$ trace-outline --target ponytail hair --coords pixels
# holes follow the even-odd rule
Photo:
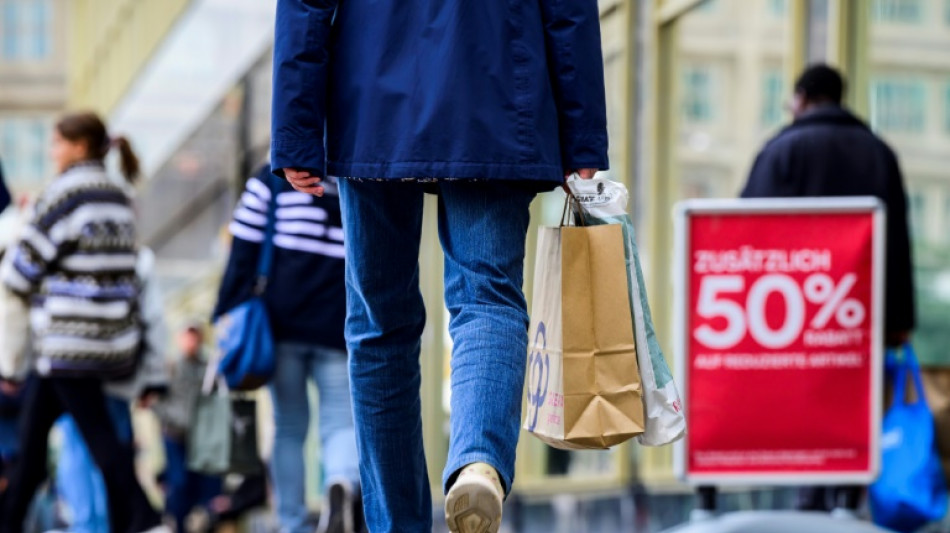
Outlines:
[[[140,165],[138,157],[136,156],[128,139],[124,136],[113,137],[111,143],[112,147],[118,150],[120,161],[120,167],[123,174],[127,181],[131,184],[135,184],[140,174]]]
[[[128,183],[134,184],[140,174],[140,163],[132,148],[128,139],[123,136],[110,139],[105,125],[101,118],[94,112],[80,112],[66,115],[57,122],[56,129],[62,137],[72,142],[83,142],[86,146],[88,160],[103,161],[111,148],[116,148],[119,152],[121,170]]]

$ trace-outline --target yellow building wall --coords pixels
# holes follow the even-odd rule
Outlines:
[[[192,0],[70,0],[67,18],[69,39],[68,54],[68,107],[91,109],[108,115],[119,102],[150,57]]]

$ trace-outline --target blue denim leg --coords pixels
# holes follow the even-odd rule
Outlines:
[[[94,462],[78,428],[71,416],[63,416],[58,424],[62,437],[62,444],[57,469],[57,487],[66,506],[70,511],[70,531],[81,533],[109,533],[108,505],[104,480]],[[120,441],[129,445],[132,440],[131,416],[127,401],[118,398],[106,397],[107,408]]]
[[[350,393],[347,355],[345,351],[315,346],[311,348],[314,354],[312,362],[312,374],[319,393],[319,429],[321,444],[325,492],[331,482],[343,479],[349,481],[354,488],[359,486],[359,456],[357,448]]]
[[[271,467],[276,498],[278,519],[282,533],[302,533],[308,531],[306,524],[307,510],[305,500],[305,479],[304,447],[309,427],[310,415],[307,387],[310,363],[308,346],[294,343],[279,343],[276,348],[276,371],[270,387],[274,410],[275,434],[274,449]]]
[[[340,180],[340,193],[346,248],[347,321],[346,338],[350,356],[351,388],[359,449],[362,487],[368,529],[374,533],[417,533],[431,531],[432,505],[423,446],[420,393],[421,376],[420,361],[421,336],[425,323],[425,308],[419,286],[419,256],[424,194],[419,184]]]
[[[507,490],[511,488],[514,475],[515,454],[520,428],[523,387],[526,361],[528,318],[526,301],[522,290],[526,232],[529,224],[529,206],[535,194],[507,184],[450,182],[442,184],[439,208],[439,230],[445,257],[445,297],[450,316],[449,331],[453,341],[451,380],[451,434],[448,460],[443,478],[446,491],[454,473],[472,462],[488,462],[499,471]]]
[[[187,451],[185,442],[165,437],[163,440],[166,459],[165,477],[164,481],[165,487],[165,512],[175,519],[177,531],[184,531],[184,523],[189,511],[188,496],[187,492],[188,488]]]

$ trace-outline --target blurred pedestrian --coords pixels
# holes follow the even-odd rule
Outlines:
[[[273,270],[264,295],[276,346],[276,372],[270,387],[275,419],[275,441],[271,467],[281,528],[288,533],[302,533],[308,530],[305,491],[304,447],[311,419],[307,388],[308,381],[316,386],[319,396],[319,429],[325,503],[318,532],[349,533],[359,528],[357,510],[361,507],[359,484],[359,463],[353,419],[343,330],[346,310],[344,276],[344,247],[339,200],[334,187],[328,185],[325,195],[321,197],[295,192],[291,186],[272,175],[266,165],[248,181],[230,227],[234,239],[214,314],[216,318],[250,298],[257,281],[257,267],[271,207],[275,209],[276,223],[272,239],[274,249]],[[280,185],[275,199],[271,197],[274,184]]]
[[[30,302],[37,380],[26,390],[20,429],[20,456],[9,479],[16,490],[7,493],[0,519],[0,532],[21,532],[28,506],[39,485],[45,480],[49,430],[61,413],[72,415],[103,477],[109,502],[109,522],[112,533],[160,531],[160,517],[149,503],[135,476],[132,447],[121,444],[109,416],[103,390],[105,380],[129,375],[134,371],[143,334],[135,304],[138,294],[135,216],[126,193],[107,176],[102,160],[113,147],[118,150],[124,176],[131,181],[138,175],[138,162],[126,138],[110,139],[102,119],[92,113],[77,113],[64,116],[54,127],[51,153],[60,174],[40,195],[31,219],[14,250],[13,266],[1,282]],[[7,375],[7,383],[21,377]]]
[[[450,532],[498,531],[504,496],[512,487],[520,420],[527,345],[528,314],[522,288],[529,206],[538,191],[554,189],[575,171],[585,179],[608,166],[604,78],[597,0],[514,2],[348,1],[278,0],[275,43],[272,150],[274,171],[286,177],[297,190],[319,195],[326,192],[327,176],[338,176],[346,243],[347,317],[346,330],[367,522],[372,532],[430,531],[432,513],[422,434],[419,354],[426,313],[419,287],[419,258],[424,192],[438,193],[439,231],[445,256],[445,296],[453,345],[449,457],[442,477]]]
[[[136,270],[141,288],[138,299],[144,333],[140,355],[141,361],[136,372],[130,379],[109,382],[105,386],[107,409],[117,435],[123,444],[133,446],[133,430],[130,403],[134,401],[143,407],[148,406],[167,390],[165,366],[166,331],[161,300],[156,283],[152,278],[155,260],[154,252],[144,247],[139,249]],[[58,423],[61,435],[56,477],[58,493],[68,512],[69,531],[73,533],[109,533],[107,493],[102,475],[96,466],[77,425],[71,416],[65,414]]]
[[[875,135],[865,123],[842,105],[845,87],[844,78],[833,68],[820,64],[808,67],[796,81],[791,108],[794,118],[793,122],[767,143],[756,159],[742,194],[743,198],[873,196],[883,201],[887,211],[887,242],[885,298],[885,338],[888,346],[899,346],[908,340],[915,325],[914,290],[905,187],[896,155],[884,141]],[[847,487],[834,491],[811,489],[803,493],[800,507],[805,510],[826,510],[838,506],[855,510],[860,503],[862,487]],[[828,501],[829,491],[835,501]]]
[[[161,424],[166,460],[166,466],[163,478],[165,493],[165,512],[174,519],[177,532],[184,533],[187,516],[197,507],[204,507],[221,492],[221,478],[190,470],[188,466],[188,440],[190,432],[202,430],[193,426],[192,417],[197,405],[207,367],[207,361],[203,354],[204,339],[201,325],[196,322],[189,325],[179,334],[178,343],[181,356],[174,364],[170,374],[168,395],[154,407]]]
[[[236,485],[230,486],[210,502],[207,509],[209,516],[209,531],[217,531],[221,533],[238,530],[237,526],[250,512],[264,507],[267,503],[268,488],[267,467],[263,463],[256,473],[241,476],[240,480]]]
[[[3,212],[11,203],[11,195],[6,185],[2,168],[2,161],[0,161],[0,212]]]

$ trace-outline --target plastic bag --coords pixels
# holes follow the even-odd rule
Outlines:
[[[884,419],[882,441],[882,471],[878,479],[869,489],[871,509],[875,523],[901,533],[911,533],[929,522],[940,520],[947,513],[948,498],[946,484],[937,451],[933,416],[925,402],[919,367],[911,345],[905,345],[903,359],[898,361],[893,353],[888,353],[888,365],[893,370],[887,374],[893,380],[894,400]],[[910,373],[916,390],[917,402],[907,403],[905,390],[908,372]]]
[[[624,185],[605,178],[597,178],[589,180],[570,180],[568,185],[586,214],[586,225],[621,224],[624,235],[629,295],[634,321],[634,333],[642,382],[646,421],[644,433],[638,437],[640,444],[648,446],[660,446],[672,443],[684,436],[686,429],[686,423],[679,394],[671,373],[656,336],[648,302],[632,221],[626,210],[629,193]]]

